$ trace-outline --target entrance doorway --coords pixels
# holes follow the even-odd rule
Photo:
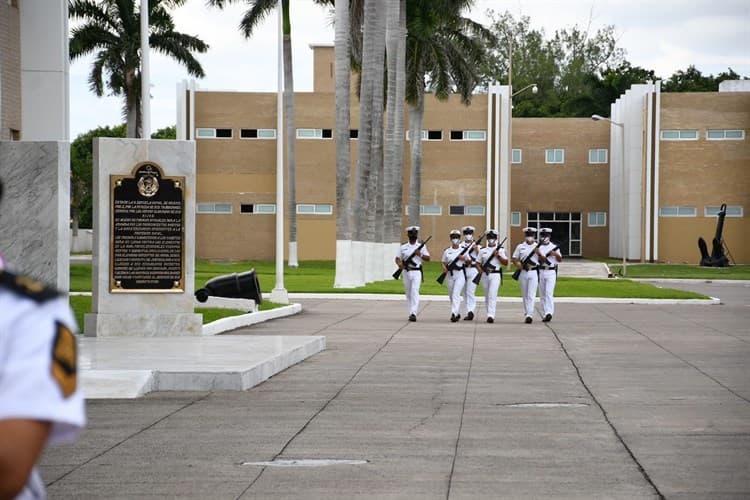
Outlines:
[[[581,225],[581,212],[528,212],[528,225],[534,227],[538,230],[543,227],[548,227],[552,229],[552,241],[559,246],[561,251],[564,256],[582,256]]]

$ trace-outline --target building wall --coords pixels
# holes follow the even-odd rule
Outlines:
[[[701,259],[696,240],[702,236],[706,241],[710,251],[717,224],[717,217],[704,215],[704,207],[721,205],[742,206],[744,211],[743,218],[726,217],[722,236],[737,263],[750,263],[750,175],[750,139],[746,136],[750,130],[750,92],[720,92],[716,93],[661,93],[661,130],[688,129],[698,130],[698,139],[691,141],[660,141],[659,170],[660,180],[659,207],[679,206],[696,207],[696,217],[659,217],[659,257],[661,261],[696,263]],[[746,131],[744,140],[706,140],[707,129],[738,129]]]
[[[0,140],[18,139],[11,136],[11,130],[21,131],[21,59],[20,36],[20,16],[19,9],[4,1],[0,1]]]

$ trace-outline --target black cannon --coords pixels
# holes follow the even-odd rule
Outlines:
[[[254,300],[259,306],[262,302],[262,295],[256,273],[254,269],[237,274],[219,276],[211,279],[200,289],[195,292],[196,299],[200,302],[206,302],[209,296],[214,296],[228,298],[238,298]]]
[[[724,219],[726,215],[727,208],[727,204],[722,204],[717,215],[718,219],[715,235],[712,241],[712,251],[709,256],[707,245],[705,241],[701,236],[698,241],[698,245],[701,255],[700,266],[713,267],[727,267],[730,265],[729,260],[724,251],[723,229]]]

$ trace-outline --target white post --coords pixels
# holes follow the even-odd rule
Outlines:
[[[276,257],[275,265],[276,275],[275,287],[272,291],[270,300],[276,303],[289,304],[288,293],[284,286],[284,197],[283,162],[283,54],[282,46],[283,42],[283,16],[281,0],[278,0],[278,49],[277,110],[277,153],[276,176]]]
[[[487,121],[486,144],[486,152],[487,156],[486,163],[486,228],[489,228],[493,227],[491,218],[492,210],[492,197],[491,199],[492,189],[491,185],[492,181],[492,138],[493,134],[492,119],[493,85],[488,83],[487,102]]]
[[[625,133],[624,124],[619,124],[621,135],[622,173],[622,222],[622,253],[622,276],[625,277],[627,273],[627,257],[626,259],[628,245],[627,240],[628,231],[627,228],[628,224],[627,205],[627,184],[626,177],[627,173],[625,151],[626,151],[625,142]],[[615,121],[611,123],[615,126]]]
[[[141,109],[142,129],[141,138],[150,139],[151,134],[150,127],[150,88],[149,41],[149,19],[148,0],[141,0],[140,13],[141,17],[140,22],[141,52]]]

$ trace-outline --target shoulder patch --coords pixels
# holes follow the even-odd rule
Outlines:
[[[40,303],[54,298],[58,296],[58,292],[54,289],[40,282],[25,276],[17,275],[6,271],[0,270],[0,288],[4,288],[23,296],[34,300]]]
[[[77,383],[77,356],[76,339],[71,330],[59,321],[55,323],[56,330],[52,352],[52,377],[57,383],[64,397],[68,399],[75,391]]]

